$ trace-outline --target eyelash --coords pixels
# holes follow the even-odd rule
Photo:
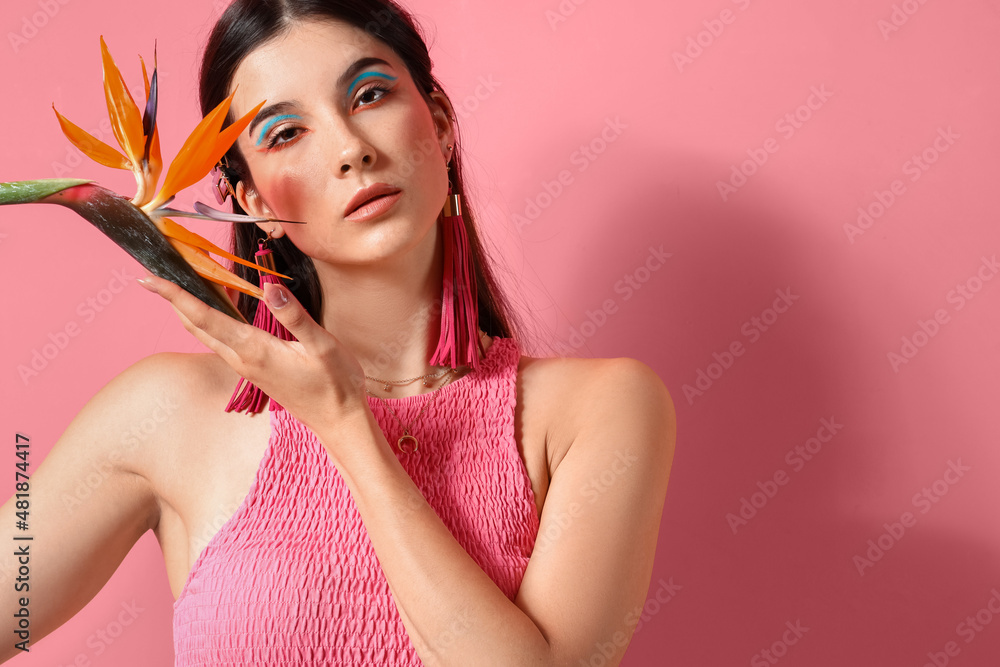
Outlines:
[[[282,143],[281,145],[276,147],[277,141],[284,134],[289,131],[298,129],[293,126],[286,126],[277,132],[273,132],[266,143],[266,148],[269,150],[277,150],[289,142],[287,141]],[[288,141],[291,141],[290,137]]]
[[[276,131],[271,133],[266,142],[266,146],[267,150],[279,150],[288,144],[294,137],[278,144],[278,139],[288,132],[300,129],[293,126],[286,126]],[[364,106],[369,107],[377,106],[392,92],[392,88],[382,83],[375,83],[362,90],[358,97],[359,98],[376,91],[383,93],[378,99]]]
[[[359,98],[371,92],[379,91],[383,93],[377,100],[365,106],[370,107],[376,105],[392,92],[392,88],[385,83],[373,83],[368,87],[361,91],[361,92],[358,96]]]

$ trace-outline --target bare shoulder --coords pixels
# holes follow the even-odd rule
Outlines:
[[[122,375],[129,374],[132,382],[139,383],[145,391],[163,391],[172,394],[177,400],[194,399],[219,386],[223,379],[231,374],[235,380],[235,373],[215,353],[190,353],[162,352],[148,356],[137,362]]]
[[[149,356],[135,363],[115,379],[136,402],[134,412],[137,426],[147,436],[141,440],[156,440],[162,445],[163,437],[171,432],[171,425],[178,425],[191,416],[194,409],[203,404],[205,400],[219,384],[221,374],[219,364],[226,365],[213,353],[203,354],[164,352]]]
[[[645,363],[629,357],[601,358],[548,357],[544,358],[521,356],[519,368],[525,382],[537,387],[547,407],[564,418],[571,417],[581,418],[592,413],[595,407],[609,403],[620,405],[625,403],[636,404],[647,411],[673,413],[674,407],[669,392],[659,375]]]
[[[649,438],[651,447],[668,450],[659,454],[672,457],[676,419],[673,401],[663,381],[655,371],[643,362],[629,357],[601,358],[546,357],[539,358],[523,356],[518,367],[526,387],[532,387],[546,424],[546,435],[550,473],[554,471],[574,443],[581,440],[580,436],[590,430],[621,424],[644,431],[647,435],[657,432],[669,437]]]
[[[224,379],[236,380],[235,375],[215,353],[207,354],[163,352],[146,357],[132,365],[111,382],[116,385],[115,394],[121,396],[122,422],[118,425],[124,456],[121,463],[130,471],[154,482],[163,464],[184,454],[183,448],[191,442],[191,433],[205,426],[204,421],[210,413],[206,406],[217,402]]]
[[[193,364],[184,363],[184,355],[172,353],[158,353],[137,361],[110,381],[87,408],[107,413],[106,424],[117,431],[111,440],[117,440],[124,456],[120,457],[120,465],[124,467],[137,467],[145,451],[164,442],[178,414],[189,400],[197,376],[189,372]]]
[[[191,353],[161,352],[142,359],[124,372],[118,378],[148,406],[154,409],[159,417],[156,421],[161,424],[189,425],[203,414],[222,411],[239,377],[216,353]],[[169,429],[158,429],[156,433],[170,433]],[[223,395],[226,386],[230,392]]]

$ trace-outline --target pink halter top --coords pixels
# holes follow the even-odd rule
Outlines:
[[[382,665],[405,666],[422,664],[404,628],[385,577],[348,488],[315,434],[281,408],[270,412],[271,437],[246,499],[201,552],[174,606],[173,625],[176,667],[199,665]],[[520,352],[515,339],[495,338],[478,370],[446,384],[411,430],[419,439],[419,451],[405,455],[394,446],[403,429],[380,400],[369,396],[369,405],[402,465],[456,539],[508,597],[514,600],[533,548],[539,522],[529,478],[514,437],[515,385]],[[402,423],[411,423],[430,398],[426,395],[388,399]]]

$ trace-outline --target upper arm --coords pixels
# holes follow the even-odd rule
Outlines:
[[[638,621],[651,577],[659,526],[674,451],[676,426],[673,402],[663,382],[648,366],[630,358],[602,360],[584,385],[575,387],[573,407],[566,421],[572,441],[551,479],[533,552],[515,603],[535,622],[551,647],[554,664],[590,663],[591,656],[600,649],[610,665],[619,663]]]
[[[30,504],[28,533],[15,531],[16,495],[8,499],[0,509],[0,541],[8,545],[28,545],[30,574],[26,590],[13,594],[19,563],[6,557],[0,563],[0,580],[10,582],[9,594],[0,596],[0,617],[7,619],[0,627],[10,636],[19,596],[28,598],[31,617],[31,639],[34,643],[75,615],[103,587],[138,539],[158,522],[158,502],[150,481],[141,474],[144,452],[161,440],[171,416],[170,388],[164,385],[169,366],[160,354],[136,363],[109,382],[86,404],[30,476],[28,491]],[[0,660],[16,653],[9,641],[0,650]],[[32,541],[14,542],[14,533],[32,535]]]

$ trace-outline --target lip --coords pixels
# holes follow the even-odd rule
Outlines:
[[[371,215],[370,208],[386,208],[399,198],[388,197],[388,195],[397,195],[402,193],[400,189],[385,183],[377,183],[358,191],[348,203],[344,212],[344,218],[352,220],[368,219]],[[376,201],[371,200],[384,197],[385,201],[380,200]]]
[[[394,194],[382,196],[368,202],[363,205],[357,210],[344,219],[354,222],[365,222],[379,217],[386,213],[402,196],[403,192],[398,192]]]

